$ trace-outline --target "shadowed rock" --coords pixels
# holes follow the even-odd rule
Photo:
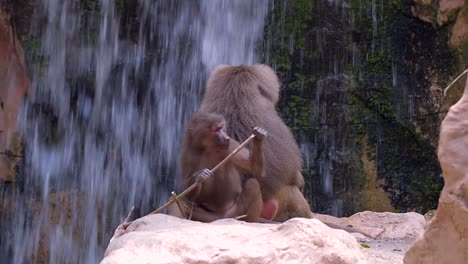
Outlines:
[[[17,114],[22,103],[24,95],[31,89],[31,85],[25,69],[23,51],[19,41],[15,33],[11,19],[11,15],[0,9],[0,153],[10,149],[15,135],[16,127]],[[8,174],[12,167],[13,159],[4,155],[0,155],[0,181],[13,181]]]
[[[468,263],[468,80],[462,98],[454,105],[450,109],[441,126],[438,155],[443,172],[445,184],[440,197],[437,211],[422,238],[421,238],[414,243],[405,256],[404,261],[407,264],[429,264],[433,263],[442,264],[461,264]]]

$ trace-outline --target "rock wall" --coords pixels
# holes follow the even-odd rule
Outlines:
[[[14,181],[15,173],[15,166],[20,158],[10,155],[19,155],[21,151],[19,140],[15,132],[16,126],[17,114],[23,101],[24,96],[30,91],[31,85],[26,72],[23,50],[21,45],[16,35],[15,28],[9,13],[0,9],[0,154],[0,181]]]
[[[412,7],[412,14],[424,21],[431,23],[436,27],[440,27],[448,25],[451,27],[450,32],[450,38],[449,43],[451,47],[464,53],[468,51],[468,5],[466,1],[462,0],[441,0],[437,1],[423,0],[414,0],[415,3]],[[464,59],[468,59],[468,54],[463,54],[467,57]]]

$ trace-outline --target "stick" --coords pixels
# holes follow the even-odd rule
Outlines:
[[[172,193],[171,191],[172,197],[172,199],[175,200],[178,207],[184,219],[186,219],[186,216],[184,210],[182,208],[180,201],[177,197],[176,193],[173,191]]]
[[[133,205],[125,220],[124,219],[124,223],[127,223],[130,219],[131,215],[132,216],[135,209],[135,208]]]
[[[243,218],[247,217],[247,214],[243,214],[245,215],[241,215],[234,218],[234,219],[239,220]]]
[[[451,83],[445,88],[443,94],[444,92],[444,97],[445,97],[447,92],[449,88],[461,78],[464,74],[468,73],[468,68],[463,72]]]
[[[165,209],[171,205],[178,199],[182,198],[193,190],[198,187],[198,184],[199,183],[195,182],[183,192],[175,197],[172,198],[165,204],[151,213],[149,214],[155,214],[160,213]],[[253,134],[248,138],[241,144],[231,153],[223,160],[211,170],[213,173],[217,170],[228,161],[252,140],[255,136],[255,134]]]
[[[134,211],[135,207],[133,205],[130,211],[125,219],[117,228],[114,232],[114,234],[112,238],[110,240],[109,245],[113,240],[113,239],[118,237],[125,233],[126,230],[129,224],[129,221]]]

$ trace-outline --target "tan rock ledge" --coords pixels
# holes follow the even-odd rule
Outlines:
[[[280,224],[268,224],[248,223],[231,219],[220,220],[209,224],[186,220],[161,214],[155,214],[138,219],[129,226],[125,234],[112,240],[106,252],[106,256],[100,264],[123,263],[244,263],[341,263],[345,264],[370,263],[363,251],[365,250],[352,235],[344,231],[331,229],[317,219],[309,219],[295,218]]]
[[[105,264],[116,263],[193,263],[201,264],[208,263],[315,263],[359,263],[388,264],[403,263],[403,256],[413,241],[423,234],[426,223],[424,216],[416,213],[379,213],[366,211],[347,218],[339,218],[316,214],[315,217],[326,222],[343,226],[350,226],[376,237],[372,239],[359,234],[350,234],[344,231],[330,228],[316,219],[295,218],[280,224],[268,224],[248,223],[231,219],[220,220],[209,224],[185,220],[161,214],[146,216],[132,223],[123,234],[112,240],[101,263]]]

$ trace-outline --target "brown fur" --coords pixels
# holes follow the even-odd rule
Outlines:
[[[295,217],[311,217],[311,212],[308,204],[301,191],[304,184],[302,173],[302,160],[299,149],[291,132],[282,120],[275,109],[279,96],[279,84],[277,76],[271,68],[265,65],[239,66],[234,67],[220,64],[212,73],[207,83],[205,94],[201,106],[201,111],[220,114],[225,117],[229,125],[228,132],[234,139],[239,140],[246,138],[251,132],[251,128],[258,125],[268,130],[268,136],[265,140],[265,177],[259,179],[263,201],[274,200],[278,201],[278,211],[274,220],[282,221]]]
[[[192,215],[191,219],[206,222],[210,222],[222,218],[235,217],[246,214],[245,221],[255,221],[259,220],[262,207],[262,199],[258,180],[264,175],[264,162],[262,142],[262,138],[255,137],[253,143],[252,156],[248,150],[243,149],[205,181],[186,197],[194,207],[186,211],[186,215]],[[199,179],[200,171],[207,168],[212,169],[235,149],[239,146],[238,142],[227,137],[224,128],[217,130],[212,128],[225,127],[225,122],[223,117],[217,114],[205,113],[195,113],[192,118],[187,128],[182,148],[181,160],[182,164],[182,178],[185,189]],[[176,207],[172,206],[168,213],[173,215],[182,216]],[[227,142],[228,148],[223,144]]]

